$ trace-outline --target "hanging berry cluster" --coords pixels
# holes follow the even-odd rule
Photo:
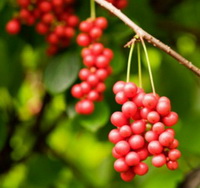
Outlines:
[[[35,1],[29,0],[16,0],[20,8],[19,13],[12,19],[7,23],[6,27],[6,31],[10,34],[17,34],[20,32],[22,24],[29,26],[35,25],[36,32],[40,34],[45,36],[46,40],[49,45],[47,52],[49,55],[53,55],[58,52],[59,49],[69,46],[71,38],[75,35],[75,27],[79,24],[79,19],[74,13],[74,6],[75,0],[33,0]]]
[[[106,0],[111,3],[116,7],[119,9],[122,9],[126,7],[128,3],[128,1],[126,0]]]
[[[144,161],[148,156],[152,156],[152,164],[156,167],[160,167],[166,164],[169,170],[174,170],[179,167],[177,160],[180,158],[181,154],[177,148],[179,143],[175,138],[175,133],[173,129],[169,128],[177,123],[178,119],[178,114],[172,111],[170,101],[167,97],[160,97],[156,94],[150,93],[145,93],[143,89],[138,87],[132,82],[117,81],[113,87],[113,91],[115,95],[115,99],[117,103],[122,105],[121,110],[113,113],[111,117],[111,123],[118,128],[116,128],[110,131],[109,136],[109,141],[115,144],[112,153],[116,160],[114,164],[114,169],[118,172],[120,172],[121,178],[125,181],[131,181],[135,175],[145,175],[148,171],[148,165]]]
[[[103,44],[96,41],[102,36],[103,31],[107,26],[107,20],[103,17],[98,17],[92,20],[91,18],[81,22],[79,27],[81,32],[77,37],[77,43],[81,46],[86,47],[82,49],[81,55],[83,59],[83,63],[85,66],[85,68],[82,68],[79,73],[79,77],[82,82],[73,86],[71,92],[74,97],[81,99],[77,103],[75,107],[77,113],[82,114],[91,114],[94,110],[94,101],[101,101],[103,98],[103,92],[105,91],[106,87],[104,82],[109,75],[111,74],[112,70],[110,63],[113,57],[113,53],[111,49],[105,48]]]

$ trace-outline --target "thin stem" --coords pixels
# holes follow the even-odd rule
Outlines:
[[[126,82],[129,82],[130,78],[130,73],[131,63],[134,46],[134,43],[132,43],[129,53],[128,61],[127,70],[127,75]]]
[[[151,35],[136,24],[129,18],[118,9],[110,3],[105,0],[95,0],[97,3],[108,10],[113,14],[123,21],[126,25],[133,29],[138,36],[143,38],[145,40],[150,43],[154,46],[161,49],[162,50],[166,53],[171,56],[175,59],[181,64],[185,66],[187,68],[192,71],[198,76],[200,77],[200,69],[194,65],[190,61],[186,59],[168,46],[157,39],[153,36]]]
[[[145,55],[148,67],[148,68],[150,79],[151,84],[153,93],[155,94],[153,95],[157,94],[155,92],[155,88],[153,79],[153,75],[152,74],[150,62],[148,54],[146,47],[146,46],[143,39],[140,37],[140,41],[141,40]]]
[[[141,62],[140,46],[139,42],[137,45],[138,62],[138,69],[139,83],[139,87],[142,88],[143,87],[142,84],[142,75]]]
[[[90,17],[93,19],[97,18],[96,17],[95,5],[95,1],[94,0],[90,0],[90,13],[91,13]]]

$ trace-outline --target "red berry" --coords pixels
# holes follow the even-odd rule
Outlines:
[[[160,115],[165,116],[169,114],[171,110],[171,106],[169,102],[164,101],[160,101],[157,103],[156,110]]]
[[[99,79],[95,76],[97,75],[92,74],[88,76],[87,81],[91,86],[95,86],[99,83]]]
[[[96,75],[100,80],[104,81],[108,76],[107,71],[104,69],[98,69],[95,74],[96,74]]]
[[[115,146],[115,150],[118,154],[122,155],[126,155],[130,150],[130,146],[128,142],[123,140],[121,141],[119,141]]]
[[[152,154],[154,155],[159,154],[163,151],[163,148],[159,141],[154,140],[156,141],[151,141],[148,145],[148,151]]]
[[[173,170],[177,169],[178,167],[178,162],[176,161],[168,161],[167,164],[168,169]]]
[[[26,8],[30,5],[30,0],[17,0],[17,2],[21,7]]]
[[[104,50],[104,48],[103,44],[99,43],[94,43],[93,45],[92,43],[91,50],[94,55],[98,55],[102,54],[103,50]]]
[[[128,101],[126,102],[122,105],[122,111],[125,116],[129,118],[133,117],[137,111],[137,106],[135,105],[136,104],[130,101]]]
[[[168,156],[171,161],[175,161],[179,159],[181,156],[181,152],[177,149],[171,149],[168,154]]]
[[[127,82],[124,87],[124,92],[127,97],[134,97],[136,95],[137,91],[137,87],[134,83],[130,82]]]
[[[135,97],[134,97],[132,101],[139,107],[142,107],[143,105],[143,103],[142,102],[145,95],[145,93],[144,92],[140,92],[138,93],[137,93]]]
[[[139,164],[133,167],[133,169],[134,173],[141,176],[147,173],[148,171],[148,165],[145,163],[144,162],[140,162]]]
[[[155,123],[152,127],[152,131],[156,133],[157,134],[162,134],[160,133],[164,132],[165,128],[165,125],[163,123],[159,122]]]
[[[38,22],[40,23],[37,23],[36,28],[36,30],[39,34],[44,35],[48,33],[49,31],[49,26],[42,22]]]
[[[129,167],[126,163],[124,159],[125,158],[121,158],[117,159],[114,163],[114,169],[118,172],[124,172],[128,170],[129,168]]]
[[[115,97],[115,101],[119,104],[123,104],[128,101],[128,99],[123,91],[121,91],[117,93]]]
[[[100,38],[102,34],[102,30],[101,29],[97,27],[94,27],[90,30],[89,35],[92,39],[96,39]]]
[[[71,90],[71,92],[72,96],[76,98],[80,98],[83,97],[83,94],[81,86],[78,84],[77,84],[73,86]]]
[[[145,140],[148,142],[150,142],[158,139],[158,135],[154,132],[150,130],[151,131],[147,131],[145,134]]]
[[[126,138],[127,137],[131,136],[132,134],[132,133],[131,129],[129,125],[122,125],[124,126],[120,127],[119,132],[121,136]]]
[[[88,55],[83,58],[83,62],[85,66],[90,67],[94,66],[95,64],[96,59],[94,55]]]
[[[98,57],[97,55],[96,62],[96,67],[99,68],[105,68],[109,65],[110,61],[105,55],[99,55]]]
[[[148,108],[145,107],[140,110],[140,115],[143,119],[147,119],[147,116],[148,114],[151,110]]]
[[[76,111],[81,114],[87,115],[91,114],[94,110],[94,103],[92,101],[85,99],[83,100],[78,102],[76,107]]]
[[[147,118],[148,121],[153,124],[159,122],[160,118],[160,114],[159,116],[158,112],[154,111],[152,111],[148,113]]]
[[[21,29],[21,27],[20,23],[17,19],[13,19],[9,21],[6,26],[6,30],[9,34],[13,35],[19,33]]]
[[[159,137],[159,141],[162,146],[166,146],[167,147],[171,145],[174,139],[174,137],[171,133],[164,131],[166,132],[161,133]]]
[[[130,182],[132,179],[133,181],[133,179],[135,176],[134,172],[130,169],[128,171],[120,173],[121,178],[123,181]]]
[[[143,147],[145,143],[143,136],[139,135],[133,135],[128,139],[130,140],[128,140],[130,145],[132,149],[137,150],[135,149],[139,149]]]
[[[122,157],[124,157],[120,155],[115,151],[115,147],[113,147],[112,152],[113,157],[117,159]]]
[[[164,154],[161,154],[153,156],[152,160],[152,164],[156,167],[160,167],[164,165],[165,163],[166,165],[166,158]]]
[[[157,99],[154,94],[146,94],[144,97],[142,102],[144,106],[150,109],[154,109],[156,106],[158,101],[157,100]]]
[[[84,68],[80,70],[79,74],[79,78],[82,80],[87,80],[88,76],[89,78],[90,72],[87,68]]]
[[[91,100],[92,101],[97,101],[99,97],[99,93],[95,90],[91,90],[88,94],[87,99]]]
[[[106,86],[103,82],[99,82],[96,87],[96,91],[100,93],[104,92],[106,88]]]
[[[86,20],[87,21],[82,21],[79,26],[79,29],[83,32],[87,32],[87,33],[92,29],[93,25],[94,24],[90,21]]]
[[[40,11],[45,12],[50,12],[52,8],[52,6],[50,2],[46,1],[42,1],[39,5],[39,7]]]
[[[138,165],[140,161],[140,157],[139,156],[136,152],[132,151],[130,152],[126,155],[125,160],[126,164],[130,165],[128,166],[133,166]]]
[[[120,127],[124,125],[127,125],[128,121],[127,123],[127,118],[125,116],[122,112],[116,111],[118,112],[114,112],[111,116],[111,123],[115,126]]]
[[[88,46],[91,42],[91,40],[88,34],[82,33],[80,33],[77,37],[77,41],[78,45],[83,46]]]
[[[175,112],[170,112],[169,114],[162,119],[163,123],[167,126],[171,126],[175,125],[178,121],[178,114]]]
[[[168,146],[170,149],[174,149],[178,147],[179,145],[179,143],[177,139],[174,139],[172,143]]]
[[[112,50],[108,48],[104,48],[103,52],[103,56],[104,55],[109,59],[111,60],[112,59],[114,55],[113,56],[113,51]]]
[[[137,150],[136,151],[137,155],[138,154],[141,161],[146,159],[149,155],[149,153],[146,147],[142,147],[144,148],[141,148]]]
[[[113,93],[116,94],[121,91],[123,91],[125,84],[125,82],[123,81],[119,81],[115,83],[113,87]]]
[[[110,142],[114,143],[115,144],[120,141],[124,139],[123,138],[120,134],[118,129],[114,129],[112,130],[111,130],[108,136]]]
[[[85,81],[81,83],[80,84],[81,89],[84,94],[88,94],[91,90],[91,89],[90,85],[86,82]]]
[[[141,133],[145,132],[146,129],[146,125],[145,121],[141,120],[138,120],[134,121],[131,125],[131,129],[134,134],[143,134]]]
[[[108,28],[107,27],[108,23],[105,17],[97,17],[94,23],[95,25],[96,26],[102,29]]]

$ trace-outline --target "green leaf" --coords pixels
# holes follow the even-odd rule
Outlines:
[[[63,92],[67,89],[73,84],[77,77],[80,66],[79,58],[74,54],[64,54],[66,55],[61,55],[54,58],[52,60],[47,67],[44,76],[44,83],[47,89],[50,93],[55,94]]]
[[[0,149],[2,149],[4,145],[7,135],[7,127],[3,120],[1,116],[0,117]]]
[[[94,132],[101,128],[101,127],[105,126],[109,119],[110,111],[109,107],[108,106],[105,102],[99,102],[101,103],[96,103],[95,107],[95,111],[90,115],[80,115],[78,118],[79,123],[84,127],[89,130]]]
[[[56,160],[51,159],[46,156],[40,155],[38,155],[31,159],[27,165],[28,169],[27,179],[27,183],[31,185],[34,185],[35,187],[40,186],[44,187],[51,184],[58,178],[59,173],[62,168],[62,163]]]

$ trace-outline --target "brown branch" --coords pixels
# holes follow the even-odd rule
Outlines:
[[[113,14],[123,21],[126,24],[135,31],[136,34],[141,38],[141,37],[147,41],[154,46],[161,49],[162,50],[171,56],[175,59],[180,63],[200,77],[200,69],[194,65],[189,61],[172,49],[168,46],[151,35],[145,31],[140,27],[136,24],[124,14],[118,9],[110,3],[104,0],[94,0],[103,7],[110,11]]]

